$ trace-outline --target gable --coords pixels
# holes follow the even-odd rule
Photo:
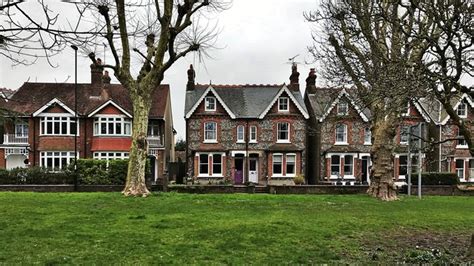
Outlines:
[[[33,117],[47,115],[48,112],[44,112],[48,110],[49,110],[49,113],[60,113],[64,114],[65,113],[69,115],[74,116],[75,112],[70,108],[62,102],[56,98],[55,98],[50,101],[41,107],[35,112],[33,113]]]
[[[111,104],[109,104],[95,114],[98,115],[123,115],[124,113],[122,112],[117,108]]]
[[[467,107],[467,112],[468,116],[472,111],[474,107],[474,102],[473,100],[468,94],[464,93],[453,106],[453,110],[456,112],[458,108],[461,103],[466,103]],[[441,118],[442,119],[441,123],[442,125],[446,125],[446,124],[451,118],[446,112],[443,108],[442,112],[443,114]]]
[[[53,105],[55,106],[51,106],[45,109],[42,113],[68,113],[66,109],[58,105]]]
[[[302,114],[305,119],[306,119],[310,118],[304,106],[300,105],[293,94],[292,94],[286,86],[287,85],[283,85],[283,86],[280,90],[275,96],[265,110],[260,114],[259,119],[263,119],[271,109],[278,105],[278,99],[283,95],[284,95],[288,96],[289,100],[289,102],[293,104],[296,109]],[[291,108],[290,111],[291,113]]]
[[[297,107],[292,100],[291,100],[289,95],[285,92],[284,91],[273,104],[270,109],[268,113],[277,114],[301,114]],[[279,99],[283,97],[288,99],[288,107],[289,111],[279,111]]]
[[[217,99],[216,95],[211,91],[210,90],[206,96],[205,96],[203,101],[199,104],[194,113],[200,114],[213,115],[228,115],[227,111],[225,109],[221,103]],[[215,111],[206,111],[205,107],[206,103],[206,98],[208,97],[214,97],[215,101]]]
[[[344,88],[334,100],[326,111],[319,119],[320,122],[324,121],[328,116],[328,115],[332,114],[334,109],[334,113],[337,112],[337,106],[339,102],[343,99],[348,103],[349,110],[353,109],[360,116],[364,122],[368,122],[369,120],[367,116],[362,112],[362,108],[354,102],[354,101],[346,91]]]
[[[235,115],[226,104],[219,95],[214,88],[210,85],[196,102],[193,104],[188,113],[185,114],[185,119],[189,119],[193,113],[195,113],[199,106],[203,105],[204,104],[204,100],[206,96],[211,95],[216,97],[216,105],[218,102],[221,106],[232,119],[235,119],[236,117]]]
[[[121,107],[112,100],[108,100],[108,101],[101,105],[97,108],[92,111],[87,117],[91,117],[98,114],[122,114],[127,116],[132,119],[132,115],[123,108]]]

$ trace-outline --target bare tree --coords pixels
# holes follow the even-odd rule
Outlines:
[[[359,105],[369,109],[372,115],[371,127],[373,139],[371,153],[373,164],[371,175],[371,184],[367,193],[383,200],[397,200],[396,187],[392,179],[393,168],[392,155],[396,146],[394,142],[398,127],[402,121],[400,114],[406,110],[407,102],[421,96],[424,86],[416,68],[410,67],[420,60],[427,45],[426,41],[405,38],[400,29],[402,27],[412,28],[412,24],[402,25],[399,18],[410,20],[413,15],[407,11],[399,8],[399,1],[334,1],[328,0],[322,2],[319,10],[305,14],[307,21],[318,22],[319,29],[312,35],[315,43],[310,50],[316,59],[322,62],[324,69],[323,75],[330,83],[334,83],[351,86],[355,92]]]
[[[38,0],[37,4],[42,12],[25,8],[20,1],[5,1],[0,10],[0,17],[2,21],[0,28],[0,53],[16,63],[31,63],[40,57],[46,58],[50,64],[54,65],[50,58],[71,44],[81,47],[97,67],[112,69],[115,76],[128,91],[133,105],[133,116],[132,143],[126,186],[123,191],[123,195],[146,196],[149,192],[145,185],[146,139],[149,112],[151,105],[152,91],[160,85],[167,70],[179,59],[196,50],[201,55],[205,55],[207,48],[213,47],[217,34],[216,28],[202,23],[199,18],[210,12],[217,12],[228,8],[231,4],[220,1],[202,0],[144,0],[126,1],[122,0],[72,1],[76,14],[65,18],[59,15],[65,11],[56,12],[43,1]],[[100,65],[94,53],[95,47],[101,47],[105,39],[113,58],[111,63]],[[132,68],[133,60],[141,62],[139,73],[134,73]]]

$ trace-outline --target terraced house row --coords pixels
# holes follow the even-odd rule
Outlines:
[[[307,183],[312,184],[323,182],[331,183],[343,179],[346,184],[370,183],[369,173],[371,164],[371,112],[360,105],[356,95],[351,88],[322,88],[316,86],[316,75],[313,68],[305,80],[305,88],[300,87],[297,67],[293,64],[289,84],[273,85],[204,85],[195,83],[195,73],[191,66],[188,72],[184,110],[186,127],[186,173],[188,177],[204,182],[226,182],[234,184],[254,183],[262,185],[271,184],[292,184],[295,177],[304,175]],[[77,107],[75,102],[74,83],[25,83],[16,91],[0,90],[0,107],[7,111],[0,148],[0,168],[41,166],[56,171],[65,167],[76,155],[80,158],[93,158],[106,160],[127,158],[131,143],[131,133],[133,114],[130,98],[124,88],[117,84],[110,84],[110,76],[99,67],[91,66],[91,83],[78,84]],[[393,154],[393,179],[401,183],[405,182],[409,159],[416,166],[418,157],[408,153],[408,128],[423,122],[422,136],[443,143],[422,154],[423,171],[455,172],[462,182],[474,182],[474,159],[469,153],[466,142],[459,135],[459,131],[439,103],[420,98],[408,101],[404,112],[400,114],[400,123],[397,127],[396,148]],[[166,175],[169,163],[175,161],[173,120],[169,85],[162,85],[154,91],[149,119],[147,145],[154,178],[157,182]],[[464,123],[472,124],[474,117],[474,101],[471,95],[463,94],[452,102],[454,108]]]
[[[316,75],[314,69],[308,74],[304,96],[299,85],[299,74],[294,64],[288,85],[205,85],[195,84],[192,65],[188,71],[188,79],[185,108],[187,152],[187,175],[205,182],[225,181],[236,184],[250,182],[263,185],[268,184],[292,184],[295,176],[305,174],[307,183],[332,182],[343,179],[346,184],[363,183],[370,183],[369,174],[371,164],[371,112],[359,104],[351,88],[316,88]],[[422,154],[423,171],[441,171],[456,172],[461,182],[474,181],[474,158],[470,156],[465,140],[459,139],[459,131],[438,102],[431,102],[424,99],[408,100],[405,111],[400,114],[401,122],[397,125],[396,148],[393,157],[393,179],[401,183],[405,182],[408,162],[408,128],[422,122],[426,125],[422,128],[423,137],[440,141],[450,139],[428,152]],[[467,123],[472,123],[474,102],[470,95],[466,94],[452,102],[459,116]],[[412,153],[411,158],[413,165],[417,165],[417,157]]]

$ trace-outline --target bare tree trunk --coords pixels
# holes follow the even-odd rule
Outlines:
[[[393,144],[392,144],[395,133],[394,125],[390,120],[380,119],[379,117],[379,121],[374,121],[373,130],[374,128],[374,141],[371,154],[372,154],[373,165],[370,174],[371,184],[367,192],[370,195],[385,201],[397,200],[397,190],[392,178],[393,173],[392,158],[392,151]]]
[[[129,161],[126,186],[122,192],[125,196],[141,196],[145,197],[150,194],[149,190],[147,189],[145,180],[147,156],[147,141],[146,143],[148,120],[148,116],[151,105],[151,93],[148,93],[148,90],[144,89],[137,94],[137,90],[131,90],[131,94],[134,110],[132,136],[132,144],[129,156]]]

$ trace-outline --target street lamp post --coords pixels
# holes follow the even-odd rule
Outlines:
[[[77,145],[78,125],[77,104],[77,53],[78,47],[75,45],[71,45],[71,47],[75,52],[75,76],[74,97],[74,103],[75,121],[75,125],[76,127],[74,137],[74,191],[78,191],[77,166]]]

